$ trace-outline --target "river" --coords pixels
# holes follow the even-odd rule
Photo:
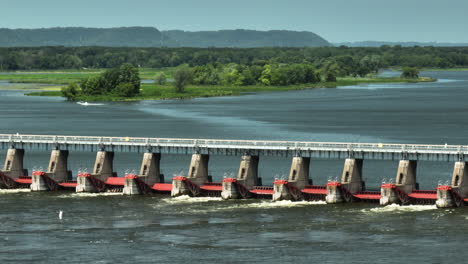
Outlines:
[[[214,198],[123,197],[119,195],[101,194],[34,193],[0,190],[0,263],[36,261],[40,263],[154,263],[161,262],[186,263],[195,260],[204,263],[268,262],[273,263],[334,263],[339,262],[352,263],[399,263],[403,262],[424,263],[464,262],[468,254],[464,252],[465,231],[468,226],[468,208],[437,210],[434,206],[382,207],[371,204],[328,205],[306,202],[224,201]],[[24,91],[0,90],[0,133],[202,138],[402,143],[443,144],[468,144],[466,138],[468,110],[468,71],[437,71],[421,73],[440,80],[434,83],[378,84],[284,92],[259,93],[233,97],[115,103],[87,106],[66,102],[61,98],[23,96]],[[434,189],[439,181],[449,181],[453,164],[448,162],[419,162],[418,167],[418,180],[422,189]],[[396,177],[397,161],[369,161],[365,160],[363,176],[369,189],[377,189],[383,179]],[[341,175],[343,160],[311,160],[311,176],[316,184],[325,184],[327,180]],[[265,184],[276,178],[286,177],[291,161],[284,158],[261,157],[259,170]],[[212,156],[210,160],[210,171],[215,181],[237,173],[239,157]],[[176,174],[186,174],[190,156],[163,155],[162,168],[167,180]],[[115,166],[119,174],[138,169],[141,158],[140,154],[116,153]],[[69,165],[73,171],[93,166],[94,153],[71,152]],[[30,169],[47,165],[48,152],[26,152],[25,164]],[[63,210],[63,220],[58,219],[59,210]],[[0,153],[1,161],[5,153]]]

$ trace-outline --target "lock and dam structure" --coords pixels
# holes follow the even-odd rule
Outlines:
[[[110,137],[39,135],[0,134],[0,149],[6,152],[5,164],[0,171],[0,188],[28,188],[32,191],[119,192],[129,195],[137,195],[159,193],[174,196],[184,195],[197,196],[216,196],[228,199],[266,198],[274,201],[283,200],[322,200],[328,203],[361,202],[375,202],[383,205],[394,204],[435,204],[441,208],[462,206],[468,202],[468,146],[460,145],[387,144],[379,143],[348,143],[239,140]],[[420,190],[417,181],[417,161],[446,161],[453,162],[453,170],[450,184],[436,186],[431,190]],[[362,176],[362,170],[366,160],[394,160],[399,162],[393,183],[383,183],[380,187],[380,191],[367,191]],[[325,186],[315,185],[309,175],[309,169],[312,159],[341,159],[344,163],[342,175],[339,181],[329,181]],[[262,156],[277,156],[292,160],[288,180],[275,180],[269,184],[262,181],[258,174],[258,165]],[[220,182],[213,182],[209,172],[209,158],[213,155],[240,156],[240,163],[237,178],[225,178]],[[166,181],[160,170],[160,159],[163,154],[192,155],[186,176],[176,176]],[[115,152],[129,152],[142,153],[142,162],[139,172],[118,177],[112,168]],[[68,168],[68,156],[70,151],[96,151],[96,158],[92,172],[81,172],[74,176]],[[46,170],[35,170],[30,173],[23,167],[23,160],[28,150],[37,150],[50,151],[50,160]]]

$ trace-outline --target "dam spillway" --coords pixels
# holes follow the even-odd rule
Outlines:
[[[220,196],[225,199],[268,198],[275,200],[324,200],[328,203],[355,202],[359,201],[378,202],[382,205],[394,203],[405,204],[436,204],[440,207],[462,206],[468,199],[468,183],[466,169],[468,146],[406,144],[313,142],[236,140],[112,137],[0,134],[0,148],[8,152],[3,169],[0,174],[0,188],[29,188],[34,191],[73,190],[79,192],[102,192],[107,191],[122,192],[126,194],[169,193],[173,196],[185,195],[196,196]],[[433,190],[420,190],[416,181],[417,161],[444,161],[455,162],[451,185],[436,186]],[[365,160],[391,160],[400,161],[394,182],[382,184],[380,191],[367,191],[362,176],[362,168]],[[309,167],[314,158],[344,160],[343,172],[340,180],[330,182],[323,186],[314,185],[309,176]],[[276,156],[292,159],[288,180],[276,179],[270,186],[258,177],[258,164],[261,156]],[[209,172],[209,155],[241,156],[237,178],[225,178],[219,183],[213,182]],[[176,154],[193,155],[186,176],[178,175],[166,183],[160,169],[159,160],[162,154]],[[139,173],[118,177],[113,169],[114,152],[135,152],[144,153],[143,159]],[[68,151],[93,151],[97,152],[92,173],[82,172],[78,174],[75,181],[67,167]],[[47,171],[33,171],[30,177],[23,165],[23,158],[27,150],[52,150]]]

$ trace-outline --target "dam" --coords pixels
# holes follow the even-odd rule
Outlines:
[[[463,206],[468,200],[468,145],[444,145],[313,142],[237,140],[117,137],[0,134],[0,148],[7,153],[4,165],[0,173],[0,188],[29,188],[33,191],[49,191],[66,190],[78,192],[122,192],[128,195],[156,193],[164,193],[174,197],[183,195],[198,196],[215,196],[229,199],[268,198],[274,201],[285,200],[307,200],[316,201],[323,200],[330,204],[349,202],[375,202],[383,205],[394,204],[436,204],[439,208]],[[417,181],[417,161],[436,161],[453,162],[454,166],[450,185],[435,185],[433,190],[420,190]],[[382,184],[379,191],[367,190],[361,174],[366,160],[391,160],[399,163],[394,180]],[[330,181],[325,185],[315,185],[309,175],[309,169],[314,159],[342,159],[344,163],[340,180]],[[263,182],[258,175],[258,166],[262,156],[275,156],[292,160],[288,179],[276,179],[270,184]],[[240,163],[237,177],[223,178],[221,182],[213,182],[209,170],[210,155],[240,156]],[[178,175],[166,180],[160,169],[160,158],[165,154],[192,155],[186,176]],[[119,177],[112,168],[115,152],[131,152],[143,154],[140,172]],[[70,151],[96,151],[96,159],[91,172],[78,172],[75,178],[68,168],[68,156]],[[23,165],[23,160],[28,150],[51,151],[50,160],[46,170],[35,170],[30,173]]]

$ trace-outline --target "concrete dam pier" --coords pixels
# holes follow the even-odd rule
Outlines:
[[[25,135],[0,135],[0,147],[7,152],[4,165],[0,173],[0,188],[29,188],[34,192],[64,190],[79,192],[121,192],[126,195],[136,195],[158,193],[174,196],[188,195],[194,196],[213,196],[232,199],[266,198],[274,201],[285,200],[294,200],[325,201],[330,204],[352,202],[375,202],[381,205],[398,204],[434,204],[441,208],[462,206],[468,202],[468,171],[467,162],[468,146],[390,144],[372,143],[340,143],[261,141],[141,138],[117,137],[108,138],[102,137]],[[431,190],[420,190],[416,180],[417,164],[419,160],[444,161],[454,161],[454,166],[450,185],[440,185]],[[378,191],[367,191],[363,177],[363,167],[366,159],[383,160],[395,160],[399,162],[393,183],[383,183]],[[343,159],[344,163],[340,181],[329,181],[325,186],[314,185],[309,173],[314,158]],[[264,185],[258,171],[261,156],[280,156],[292,159],[288,179],[276,179],[269,185]],[[209,172],[210,155],[240,155],[240,163],[236,178],[223,178],[221,182],[214,182]],[[192,155],[186,176],[179,175],[166,182],[161,172],[160,160],[162,154],[177,154]],[[114,160],[115,152],[142,152],[143,156],[139,172],[119,177],[114,171]],[[92,173],[80,172],[74,178],[68,168],[69,151],[90,151],[97,152]],[[49,163],[45,171],[36,170],[29,176],[23,164],[26,150],[51,150]]]

